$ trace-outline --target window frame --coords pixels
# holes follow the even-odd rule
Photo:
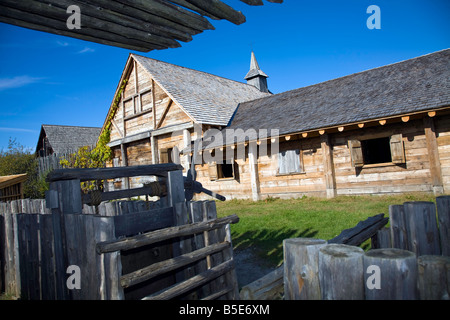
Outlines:
[[[277,159],[277,169],[276,176],[287,176],[292,175],[305,174],[306,172],[305,171],[303,159],[303,150],[300,148],[288,148],[290,149],[283,150],[278,152]],[[295,156],[299,158],[298,159],[299,163],[298,164],[299,171],[285,172],[280,173],[280,167],[282,167],[282,165],[280,162],[281,157],[283,152],[290,152],[288,151],[293,152],[298,151],[298,155]],[[285,159],[286,155],[282,157]],[[293,166],[296,167],[296,165]]]
[[[402,134],[388,134],[384,133],[382,134],[367,136],[357,139],[348,139],[348,146],[350,154],[351,162],[352,167],[359,168],[367,168],[388,166],[401,165],[406,163],[405,148]],[[391,162],[373,163],[370,164],[364,163],[364,154],[362,141],[380,139],[383,138],[389,138],[389,143],[391,154]]]

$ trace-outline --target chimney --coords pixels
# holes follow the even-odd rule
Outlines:
[[[250,69],[244,79],[247,80],[247,84],[253,85],[257,88],[262,92],[269,92],[267,84],[267,80],[268,76],[261,70],[256,59],[254,52],[252,50],[251,54],[251,58]]]

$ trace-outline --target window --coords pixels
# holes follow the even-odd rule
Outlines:
[[[401,134],[396,134],[391,136],[371,139],[357,140],[351,140],[348,142],[350,151],[352,164],[353,167],[361,167],[365,165],[379,164],[388,163],[401,164],[406,162],[404,152],[403,142]]]
[[[173,163],[180,164],[181,162],[180,163],[179,149],[175,146],[172,148],[166,148],[160,149],[160,159],[159,163]]]
[[[236,179],[238,168],[237,163],[232,158],[231,163],[226,163],[224,160],[223,163],[218,164],[215,162],[210,163],[208,168],[210,179],[210,180],[231,179]]]
[[[298,148],[293,150],[288,150],[279,152],[278,157],[278,174],[282,175],[283,174],[289,174],[300,173],[304,172],[302,157],[302,153]]]

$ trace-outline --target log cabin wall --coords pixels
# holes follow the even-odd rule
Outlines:
[[[392,121],[384,125],[375,124],[342,132],[334,132],[328,134],[332,158],[333,168],[331,187],[327,184],[324,139],[320,136],[302,138],[298,135],[286,142],[281,138],[278,155],[270,155],[270,148],[267,156],[258,157],[257,168],[260,198],[263,199],[267,197],[294,198],[304,195],[324,197],[330,196],[329,189],[334,185],[335,190],[334,195],[388,194],[416,192],[443,193],[450,191],[450,116],[445,115],[434,117],[416,117],[406,122]],[[236,178],[212,179],[208,162],[197,166],[197,178],[204,186],[229,198],[252,198],[251,177],[248,156],[243,159],[236,159],[238,174]],[[352,161],[352,152],[348,141],[362,141],[365,148],[372,148],[363,141],[380,140],[389,148],[395,141],[390,137],[400,137],[402,146],[403,157],[395,154],[396,151],[388,149],[388,160],[381,163],[363,163],[359,165]],[[280,173],[280,154],[290,150],[298,150],[300,168],[297,172]],[[433,148],[426,136],[426,123],[431,121],[433,125],[432,131],[436,138],[437,174],[430,164]]]

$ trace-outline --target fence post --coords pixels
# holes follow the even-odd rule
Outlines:
[[[68,266],[68,260],[66,244],[65,223],[64,214],[82,214],[82,207],[80,181],[78,178],[73,180],[64,180],[52,182],[50,184],[49,190],[46,194],[47,207],[52,210],[55,262],[56,286],[56,298],[60,300],[70,299],[70,294],[66,285],[66,269]]]
[[[389,216],[391,235],[391,240],[392,248],[396,248],[406,250],[408,250],[408,243],[406,221],[404,206],[402,205],[389,205]]]
[[[417,261],[418,267],[418,287],[421,300],[450,300],[450,257],[444,256],[439,256],[425,255],[419,257]]]
[[[392,248],[387,249],[376,249],[366,252],[363,258],[365,289],[365,296],[367,300],[413,300],[418,298],[417,287],[417,263],[416,256],[413,252]]]
[[[440,255],[439,231],[438,231],[436,215],[436,205],[432,202],[416,201],[414,202],[405,202],[404,206],[409,243],[408,246],[409,250],[414,252],[417,256],[424,255]]]
[[[326,241],[321,239],[305,238],[293,238],[283,240],[284,256],[284,282],[285,300],[320,300],[321,296],[319,283],[318,268],[318,253],[320,248],[326,245]]]
[[[446,256],[450,256],[450,196],[438,196],[436,200],[438,215],[439,227],[442,255]]]
[[[364,294],[363,256],[364,252],[361,248],[342,244],[328,244],[321,248],[318,255],[319,261],[319,278],[321,295],[323,300],[364,300]]]

